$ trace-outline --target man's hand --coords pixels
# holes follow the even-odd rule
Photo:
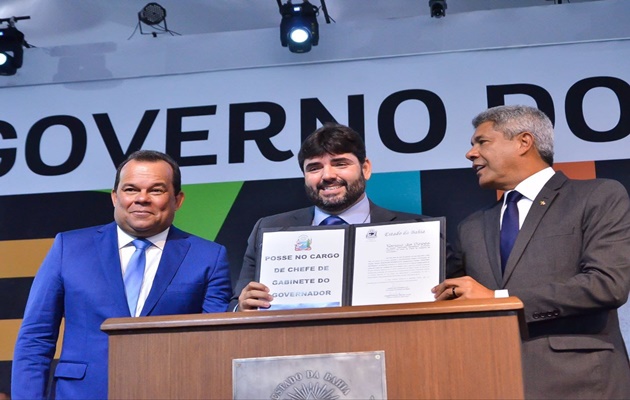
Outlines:
[[[251,311],[256,310],[259,308],[269,308],[273,298],[269,293],[269,288],[265,285],[261,283],[252,281],[242,290],[239,296],[238,311]]]
[[[488,289],[469,276],[465,276],[459,278],[447,279],[432,289],[432,291],[436,300],[476,299],[489,298],[494,298],[494,290]]]

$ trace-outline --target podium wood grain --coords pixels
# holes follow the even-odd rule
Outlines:
[[[523,399],[523,390],[520,347],[523,330],[522,302],[512,297],[507,299],[475,300],[376,306],[363,306],[317,309],[228,313],[109,319],[101,327],[109,336],[109,397],[114,399],[232,399],[232,359],[240,358],[355,352],[385,350],[388,397],[392,399]]]

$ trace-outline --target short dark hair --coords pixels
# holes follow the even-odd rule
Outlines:
[[[356,156],[362,166],[366,158],[366,151],[364,142],[360,135],[350,127],[335,123],[326,123],[307,137],[302,144],[298,156],[298,160],[301,171],[304,171],[303,166],[305,160],[310,158],[317,157],[327,154],[333,155],[337,154],[350,153]]]
[[[116,192],[120,179],[121,171],[126,164],[133,160],[141,162],[154,162],[163,161],[167,163],[171,166],[173,173],[173,184],[175,195],[179,194],[181,190],[181,174],[179,166],[169,155],[158,151],[150,150],[138,150],[133,153],[117,167],[115,181],[113,189]]]

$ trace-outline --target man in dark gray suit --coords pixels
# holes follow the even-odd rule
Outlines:
[[[257,255],[260,250],[263,228],[276,228],[300,226],[318,225],[331,216],[339,216],[345,223],[352,224],[418,220],[425,218],[421,215],[391,211],[377,206],[368,199],[365,192],[366,182],[371,177],[371,161],[367,158],[364,142],[357,132],[348,127],[337,124],[326,124],[308,136],[302,145],[298,155],[298,162],[304,174],[306,192],[314,206],[262,218],[255,225],[249,239],[240,275],[229,308],[244,311],[256,310],[260,308],[268,308],[273,299],[266,285],[254,281]]]
[[[553,172],[553,127],[546,115],[537,109],[524,106],[499,106],[484,111],[472,121],[475,128],[467,158],[472,161],[481,187],[505,191],[504,198],[492,206],[469,216],[458,227],[459,248],[463,263],[462,277],[447,279],[433,289],[437,300],[470,299],[516,296],[523,301],[529,338],[524,338],[522,346],[525,398],[584,398],[630,398],[630,368],[627,352],[619,327],[617,309],[626,302],[630,288],[630,200],[624,187],[616,181],[602,179],[586,180],[570,180],[561,172]],[[508,246],[510,225],[514,228],[515,241]]]

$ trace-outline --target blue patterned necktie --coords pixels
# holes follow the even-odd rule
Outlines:
[[[501,265],[502,272],[505,272],[505,267],[519,231],[519,214],[517,204],[517,202],[524,196],[516,191],[512,191],[507,195],[506,206],[502,219],[502,222],[500,234],[500,243]]]
[[[337,215],[330,215],[322,221],[321,221],[319,225],[321,226],[334,225],[345,225],[348,223]]]
[[[146,255],[145,250],[152,243],[145,239],[136,239],[132,242],[136,249],[130,259],[126,269],[124,277],[125,291],[131,317],[135,316],[139,295],[143,279],[146,262]]]

